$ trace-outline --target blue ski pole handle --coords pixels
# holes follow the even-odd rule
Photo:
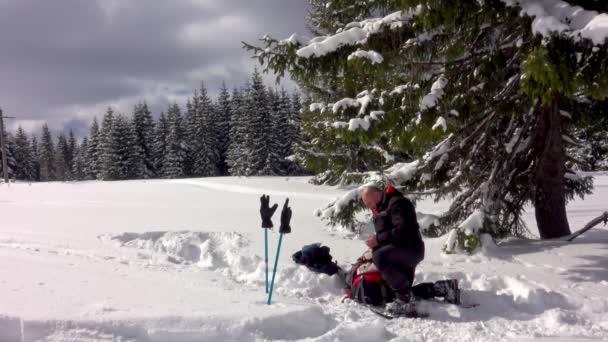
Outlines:
[[[265,233],[265,283],[266,287],[265,288],[265,292],[267,293],[269,292],[268,271],[268,229],[264,229]]]
[[[272,296],[273,288],[274,283],[278,264],[278,262],[280,251],[282,240],[283,235],[282,232],[279,236],[278,246],[277,248],[277,252],[274,265],[273,274],[271,282],[267,305],[270,305]]]

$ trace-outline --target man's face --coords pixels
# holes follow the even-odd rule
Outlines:
[[[377,205],[381,198],[381,193],[369,189],[365,189],[362,194],[362,200],[367,208],[368,208],[373,211],[377,209]]]

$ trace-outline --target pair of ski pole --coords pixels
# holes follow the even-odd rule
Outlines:
[[[269,195],[263,195],[260,199],[261,202],[260,213],[262,220],[262,227],[265,233],[265,265],[266,287],[266,292],[268,296],[267,304],[270,306],[274,284],[280,251],[283,235],[291,232],[290,222],[292,214],[291,208],[288,206],[289,200],[287,197],[281,213],[281,224],[279,230],[279,237],[277,250],[274,265],[272,279],[269,288],[268,277],[268,229],[273,228],[272,217],[278,206],[276,203],[271,207],[269,207]]]

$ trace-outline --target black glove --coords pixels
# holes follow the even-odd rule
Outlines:
[[[290,221],[292,216],[292,212],[290,207],[288,207],[288,205],[289,199],[287,198],[284,204],[281,215],[281,223],[280,227],[279,232],[285,234],[291,233]]]
[[[262,195],[260,199],[261,203],[260,211],[260,215],[262,220],[262,228],[272,228],[273,224],[271,219],[278,206],[279,205],[275,203],[271,209],[269,206],[269,196],[267,195]]]

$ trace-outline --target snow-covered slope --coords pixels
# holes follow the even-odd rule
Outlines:
[[[290,255],[306,243],[321,242],[331,247],[331,254],[345,267],[365,250],[361,237],[326,228],[313,214],[314,210],[347,190],[308,185],[305,178],[211,178],[202,179],[114,182],[15,184],[0,187],[0,341],[246,341],[269,340],[343,341],[469,341],[514,340],[591,341],[608,339],[608,230],[598,227],[571,243],[511,240],[472,256],[441,254],[443,238],[426,240],[427,255],[417,272],[417,282],[453,277],[460,278],[465,300],[482,304],[473,310],[426,301],[418,305],[432,315],[427,319],[402,319],[387,321],[348,301],[341,303],[343,295],[338,279],[312,273],[290,261]],[[288,195],[293,209],[292,233],[283,239],[272,305],[267,305],[264,290],[263,231],[259,226],[259,195],[270,194],[271,202],[281,204]],[[597,176],[595,194],[567,206],[571,226],[576,230],[608,207],[608,175]],[[419,202],[418,211],[439,213],[447,203]],[[278,235],[270,233],[270,259],[274,258]],[[535,231],[532,210],[524,218]]]

